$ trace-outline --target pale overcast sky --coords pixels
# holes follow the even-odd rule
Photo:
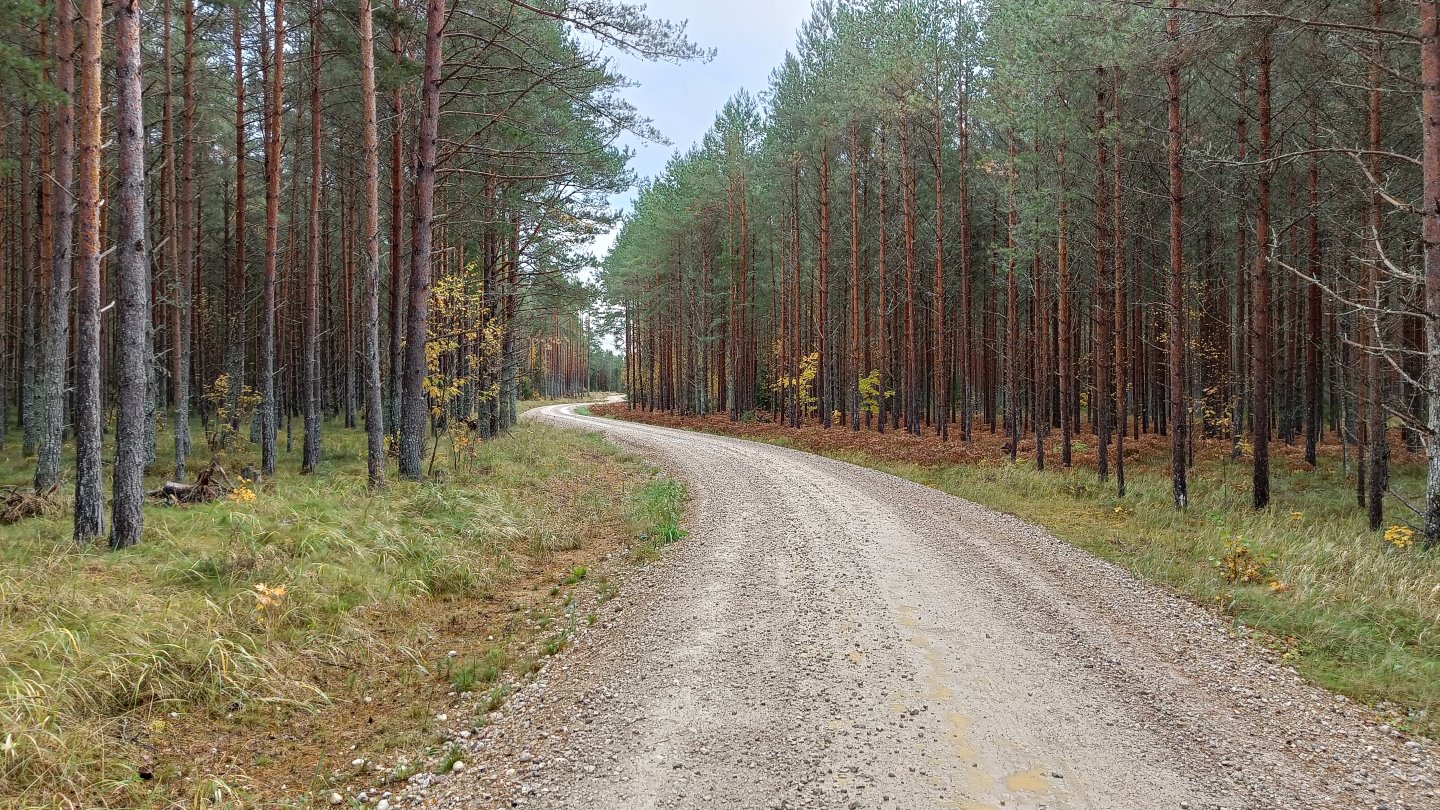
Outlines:
[[[671,142],[671,146],[643,144],[632,137],[622,140],[637,152],[631,166],[640,178],[658,175],[675,149],[684,150],[702,137],[727,99],[742,87],[756,94],[766,89],[770,72],[794,46],[796,31],[810,11],[810,0],[650,0],[646,4],[649,16],[677,21],[688,20],[687,32],[691,40],[704,48],[714,48],[717,56],[710,62],[679,65],[645,62],[622,55],[615,58],[618,71],[639,85],[625,90],[625,95]],[[598,237],[593,250],[602,257],[613,240],[613,234]],[[614,205],[627,209],[634,192],[614,197]]]

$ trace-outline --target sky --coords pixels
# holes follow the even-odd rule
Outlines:
[[[780,64],[787,50],[793,49],[797,30],[810,11],[810,0],[649,0],[646,4],[648,16],[676,21],[688,20],[687,35],[700,47],[716,49],[715,58],[707,63],[693,62],[680,65],[646,62],[624,55],[615,56],[616,69],[638,86],[625,89],[624,96],[670,140],[670,145],[644,143],[630,135],[621,141],[636,152],[631,167],[640,179],[659,175],[671,155],[701,139],[726,101],[742,87],[756,94],[766,89],[771,70]],[[614,232],[597,237],[591,249],[602,258],[614,240]],[[612,198],[613,206],[627,210],[634,195],[634,189]]]

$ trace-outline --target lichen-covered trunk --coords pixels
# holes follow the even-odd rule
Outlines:
[[[242,379],[246,348],[245,324],[246,306],[246,143],[245,64],[243,44],[243,23],[241,3],[236,3],[232,10],[232,49],[234,62],[235,128],[235,203],[232,261],[227,286],[226,346],[224,364],[229,386],[226,394],[227,424],[220,429],[227,438],[238,433],[240,426],[240,399],[243,383]]]
[[[304,427],[302,472],[315,472],[322,459],[322,436],[321,432],[319,346],[320,224],[320,204],[323,167],[323,152],[321,142],[321,60],[318,0],[311,0],[312,31],[310,45],[310,158],[309,219],[302,347]],[[373,105],[373,98],[367,98],[366,103]]]
[[[379,314],[380,239],[379,232],[379,162],[376,81],[374,54],[373,10],[370,0],[358,0],[358,18],[362,88],[365,204],[364,229],[366,262],[363,272],[363,370],[367,443],[367,483],[372,490],[382,490],[385,484],[384,413],[380,365]]]
[[[1380,188],[1374,188],[1369,195],[1368,222],[1368,292],[1366,304],[1371,308],[1365,317],[1367,333],[1362,344],[1369,346],[1365,359],[1366,388],[1368,393],[1366,438],[1368,442],[1367,499],[1369,528],[1378,531],[1383,523],[1385,492],[1388,486],[1388,471],[1387,414],[1385,407],[1388,385],[1386,364],[1382,364],[1381,352],[1385,350],[1386,307],[1382,267],[1384,261],[1381,245],[1383,203]],[[1374,39],[1370,57],[1368,130],[1370,154],[1368,158],[1370,177],[1380,177],[1378,155],[1382,145],[1383,57],[1383,42],[1378,35]],[[1384,0],[1372,0],[1372,18],[1377,27],[1384,21]]]
[[[276,463],[276,403],[275,380],[276,330],[275,316],[280,194],[280,142],[282,125],[285,21],[283,0],[273,0],[273,45],[267,93],[265,144],[266,178],[266,225],[263,273],[261,327],[257,374],[260,391],[260,414],[261,474],[268,477],[274,474]]]
[[[429,297],[436,154],[440,100],[442,31],[445,7],[441,0],[428,0],[424,66],[417,148],[408,310],[406,321],[406,340],[399,450],[399,472],[402,477],[416,480],[421,476],[428,412],[423,385],[427,367],[425,351],[429,314]]]
[[[184,20],[183,89],[180,203],[178,225],[180,232],[177,274],[177,320],[173,348],[173,408],[172,427],[175,443],[175,480],[185,480],[187,459],[191,449],[190,424],[190,376],[194,317],[192,312],[193,274],[196,270],[195,251],[197,220],[194,195],[195,91],[195,0],[186,0]]]
[[[157,357],[154,401],[157,409],[155,418],[150,421],[150,425],[157,425],[167,405],[178,402],[178,381],[183,377],[180,323],[186,316],[179,305],[181,279],[188,279],[188,270],[181,265],[179,245],[185,225],[180,216],[175,144],[173,100],[174,96],[171,46],[173,29],[171,2],[162,3],[162,62],[163,66],[161,188],[162,197],[159,207],[166,235],[164,242],[164,299],[162,308],[168,345],[163,350],[166,384],[160,384]],[[188,422],[184,422],[173,408],[170,413],[174,465],[181,472],[175,478],[182,481],[188,447]],[[149,428],[148,434],[153,435],[156,428]]]
[[[1440,545],[1440,350],[1440,278],[1440,11],[1435,0],[1422,0],[1420,4],[1422,97],[1423,167],[1422,230],[1426,320],[1425,327],[1428,350],[1425,356],[1425,375],[1429,393],[1427,411],[1427,497],[1424,519],[1424,544],[1428,549]]]
[[[116,458],[113,475],[111,547],[118,550],[139,543],[143,528],[143,485],[146,421],[151,408],[148,366],[151,362],[150,331],[150,274],[146,233],[144,140],[140,40],[140,6],[133,0],[123,0],[114,6],[117,179],[116,326],[118,394],[116,424]]]

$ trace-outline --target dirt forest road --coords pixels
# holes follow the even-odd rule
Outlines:
[[[1304,683],[1262,648],[1234,638],[1206,611],[1054,539],[1035,526],[886,474],[775,446],[578,415],[573,406],[551,406],[531,415],[557,425],[599,432],[658,461],[685,481],[691,493],[685,538],[621,593],[621,613],[551,665],[473,745],[475,768],[438,780],[410,798],[447,807],[684,808],[1336,808],[1440,808],[1435,745],[1403,739],[1351,702]]]

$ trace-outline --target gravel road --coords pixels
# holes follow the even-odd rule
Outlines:
[[[599,431],[665,466],[689,486],[688,536],[627,584],[598,624],[541,672],[482,733],[464,740],[470,762],[457,774],[414,781],[399,802],[442,807],[671,808],[1360,808],[1440,808],[1436,747],[1381,726],[1363,707],[1304,683],[1269,651],[1238,638],[1206,611],[1059,541],[1034,525],[885,474],[786,448],[578,415],[572,406],[550,406],[529,415],[565,427]]]

